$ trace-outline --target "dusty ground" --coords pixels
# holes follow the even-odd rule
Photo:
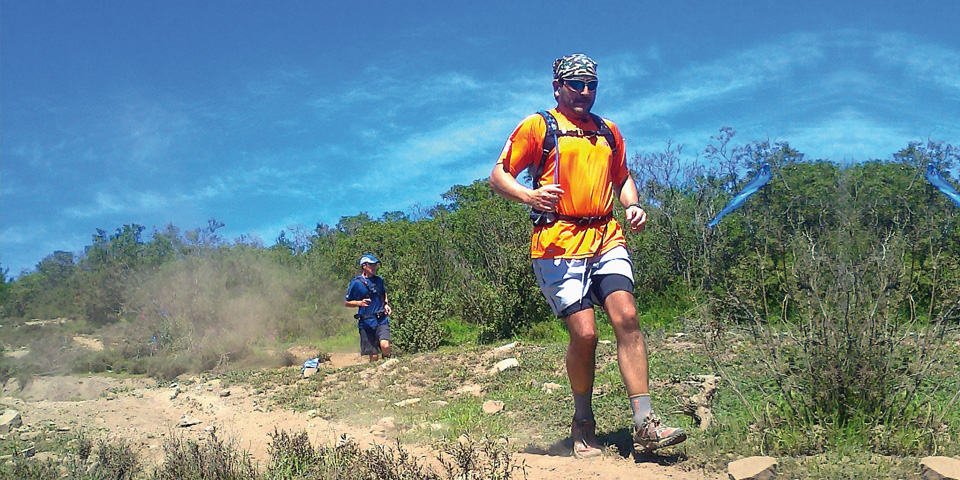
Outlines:
[[[233,385],[224,388],[219,381],[159,385],[149,380],[125,380],[92,376],[36,377],[24,390],[12,391],[8,388],[0,399],[0,408],[11,408],[21,411],[24,427],[50,425],[74,431],[82,428],[93,435],[125,438],[141,446],[145,457],[160,461],[164,439],[174,435],[203,439],[213,428],[221,438],[232,439],[239,448],[247,451],[262,465],[267,461],[271,433],[277,430],[297,431],[306,430],[315,443],[334,443],[342,433],[354,437],[362,447],[373,443],[385,445],[395,444],[397,430],[377,428],[372,429],[333,422],[298,412],[266,406],[266,402],[249,387]],[[698,472],[688,472],[678,467],[659,464],[657,458],[627,458],[614,454],[595,459],[578,461],[568,455],[567,439],[558,439],[557,447],[538,453],[518,453],[515,460],[524,463],[528,479],[676,479],[680,480],[709,478]],[[361,362],[361,358],[354,354],[336,354],[323,368],[334,369]],[[404,444],[404,448],[432,463],[437,454],[431,447]]]

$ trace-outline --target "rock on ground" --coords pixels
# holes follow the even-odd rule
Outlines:
[[[777,461],[771,457],[761,456],[754,456],[731,462],[728,466],[728,472],[731,478],[735,480],[772,480],[775,475],[775,469],[777,465]]]
[[[490,375],[495,375],[509,369],[519,367],[519,362],[515,357],[511,357],[503,360],[494,365],[489,372]]]
[[[0,434],[6,434],[22,425],[21,417],[19,411],[11,409],[7,409],[0,417]]]
[[[927,480],[960,480],[960,460],[954,458],[942,456],[930,456],[922,459],[920,463],[922,470],[923,478]]]

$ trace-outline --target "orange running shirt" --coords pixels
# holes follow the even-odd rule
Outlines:
[[[616,193],[628,177],[623,138],[615,124],[604,119],[617,142],[617,158],[613,158],[613,151],[603,136],[588,137],[558,136],[557,147],[560,151],[559,172],[559,184],[564,191],[557,206],[557,212],[563,215],[578,217],[597,217],[610,214]],[[561,219],[548,226],[534,228],[531,244],[531,258],[549,258],[582,259],[602,254],[617,246],[626,245],[622,227],[612,218],[606,222],[583,226]],[[541,161],[543,140],[547,127],[543,117],[536,113],[523,120],[510,136],[500,155],[497,163],[503,165],[510,174],[516,177],[525,169]],[[592,120],[584,122],[573,121],[554,109],[549,112],[555,117],[561,130],[579,129],[596,131],[600,128]],[[553,184],[556,151],[552,151],[543,166],[539,185]]]

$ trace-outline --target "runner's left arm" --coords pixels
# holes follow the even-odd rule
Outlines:
[[[387,316],[390,316],[392,313],[392,307],[390,306],[386,291],[386,289],[384,286],[384,293],[383,297],[384,303],[384,311]]]
[[[646,213],[639,205],[639,195],[635,183],[630,174],[627,174],[627,177],[619,189],[618,196],[620,203],[625,208],[626,219],[631,231],[638,233],[642,232],[645,227],[647,217]]]

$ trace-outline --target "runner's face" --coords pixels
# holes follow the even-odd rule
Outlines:
[[[557,96],[558,108],[561,113],[585,119],[589,117],[589,113],[593,106],[596,98],[596,89],[591,90],[586,86],[579,91],[575,90],[567,81],[554,80],[554,87],[558,94]],[[587,79],[575,79],[578,80],[589,80]]]
[[[363,264],[363,272],[369,275],[375,275],[377,271],[379,264],[370,263],[367,263]]]

